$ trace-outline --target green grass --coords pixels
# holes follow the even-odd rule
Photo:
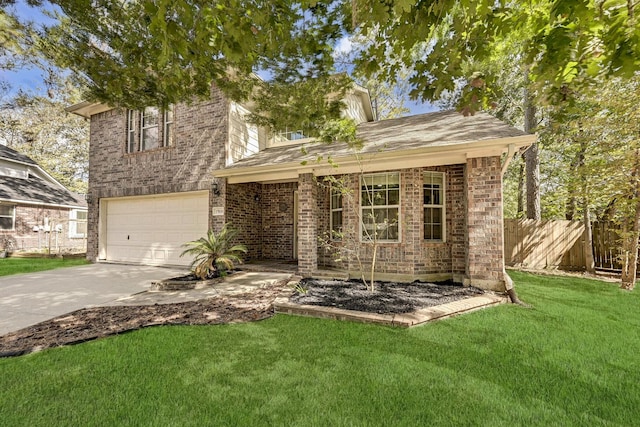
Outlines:
[[[60,258],[4,258],[0,260],[0,276],[3,276],[15,274],[35,272],[60,268],[87,264],[89,262],[83,258],[62,259]]]
[[[0,361],[0,419],[3,425],[19,426],[136,425],[251,426],[274,425],[327,426],[539,425],[559,426],[638,425],[640,418],[640,309],[640,294],[621,291],[615,285],[582,279],[512,273],[521,298],[535,306],[531,309],[505,305],[407,330],[338,321],[282,316],[256,323],[215,326],[156,327],[101,340]]]

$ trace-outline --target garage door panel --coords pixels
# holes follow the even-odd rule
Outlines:
[[[106,236],[105,243],[107,260],[159,265],[189,265],[192,260],[187,257],[179,257],[184,250],[182,246],[185,242],[195,240],[207,233],[208,224],[208,193],[191,193],[186,194],[162,196],[149,198],[126,198],[106,200]]]

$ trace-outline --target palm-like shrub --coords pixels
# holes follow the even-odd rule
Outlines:
[[[194,241],[187,242],[181,246],[188,248],[182,252],[180,256],[189,255],[194,255],[195,257],[190,267],[194,275],[203,280],[225,274],[226,271],[233,269],[236,263],[242,263],[241,256],[247,252],[246,246],[241,244],[232,244],[238,232],[225,224],[219,233],[209,230],[206,236]]]

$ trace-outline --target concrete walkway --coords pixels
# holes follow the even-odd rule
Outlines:
[[[72,267],[33,273],[0,277],[0,335],[20,329],[85,307],[109,305],[115,301],[149,289],[151,281],[183,275],[187,273],[186,269],[97,263],[76,267]]]

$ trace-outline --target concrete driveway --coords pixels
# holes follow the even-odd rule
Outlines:
[[[187,269],[113,264],[104,264],[100,263],[33,273],[0,277],[0,336],[66,313],[86,307],[105,305],[120,298],[148,290],[152,280],[162,279],[187,274]]]

